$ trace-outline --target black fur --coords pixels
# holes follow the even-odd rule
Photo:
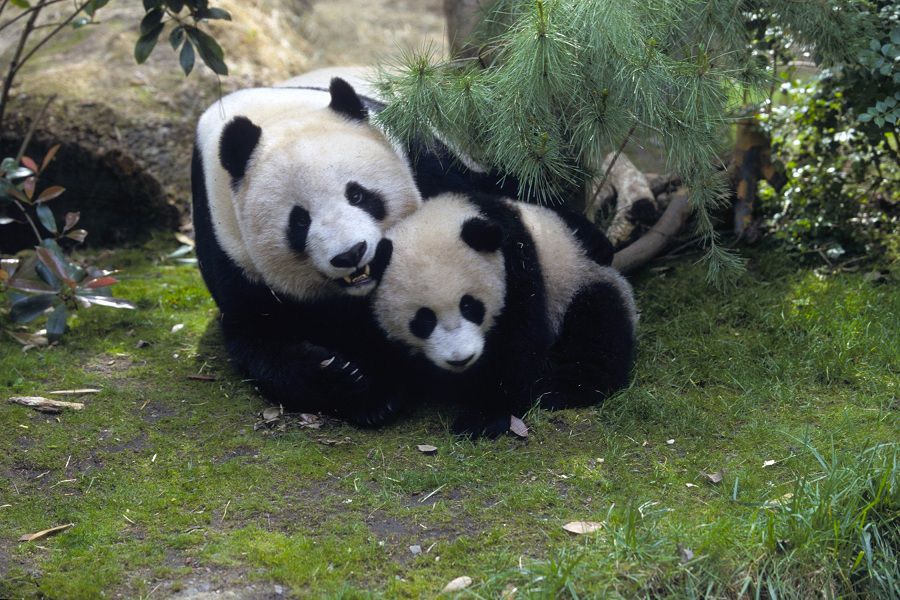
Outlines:
[[[611,265],[615,251],[613,245],[602,231],[582,214],[564,207],[553,207],[554,212],[565,222],[567,226],[575,235],[579,242],[585,250],[589,258],[598,264],[606,266]]]
[[[221,164],[232,177],[232,187],[236,189],[246,172],[247,165],[261,137],[262,129],[245,117],[236,117],[224,127],[221,135],[219,147],[219,153]]]
[[[483,218],[470,218],[464,222],[461,231],[461,239],[469,246],[473,249],[479,252],[494,252],[500,249],[503,242],[503,229],[501,225]]]
[[[290,213],[288,227],[287,235],[289,246],[295,251],[301,254],[305,252],[305,247],[308,234],[311,223],[311,216],[307,210],[299,206],[295,206]]]
[[[336,77],[331,80],[329,90],[331,97],[329,108],[353,120],[365,121],[368,117],[368,113],[362,101],[352,86],[341,78]]]
[[[471,322],[479,325],[484,322],[485,311],[485,307],[484,303],[470,295],[466,294],[460,299],[460,312],[462,316]]]
[[[409,324],[409,328],[413,335],[422,339],[427,339],[435,329],[437,322],[436,314],[430,308],[422,307],[416,313],[416,314]]]
[[[371,319],[367,299],[341,296],[317,302],[299,302],[278,296],[264,284],[250,282],[217,243],[212,223],[200,152],[195,148],[192,161],[193,212],[197,255],[204,280],[221,312],[220,320],[229,356],[239,371],[253,379],[269,400],[290,410],[323,411],[365,426],[375,426],[393,417],[401,407],[401,396],[395,387],[395,379],[388,376],[397,366],[401,357],[395,355]]]
[[[569,306],[559,337],[550,354],[550,368],[548,373],[538,384],[535,391],[543,408],[555,409],[596,404],[628,384],[634,361],[635,343],[633,324],[627,317],[627,309],[619,290],[607,283],[599,282],[580,291]]]
[[[366,211],[376,220],[381,221],[386,217],[386,210],[383,198],[378,192],[366,188],[356,182],[352,181],[347,184],[345,191],[345,196],[350,204],[358,207]]]

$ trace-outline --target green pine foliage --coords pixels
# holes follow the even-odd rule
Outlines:
[[[767,58],[754,50],[752,22],[764,18],[779,25],[800,46],[812,49],[821,61],[837,61],[850,56],[868,17],[864,3],[839,0],[788,2],[777,0],[500,0],[489,7],[472,43],[480,51],[475,59],[439,58],[429,51],[408,54],[381,74],[379,85],[389,105],[379,116],[386,128],[402,140],[439,136],[483,164],[520,180],[525,196],[544,202],[565,201],[581,193],[588,180],[600,176],[601,157],[621,146],[630,134],[662,140],[671,170],[680,174],[688,186],[698,232],[705,240],[711,276],[716,279],[740,263],[740,259],[721,245],[711,211],[725,199],[727,190],[721,167],[728,125],[743,91],[767,89],[772,76]]]

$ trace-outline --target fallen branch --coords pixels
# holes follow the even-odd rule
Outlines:
[[[82,410],[85,404],[79,403],[67,402],[54,400],[41,397],[10,397],[7,402],[29,407],[44,413],[53,414],[59,414],[63,409]]]
[[[658,213],[656,200],[647,178],[629,159],[624,153],[608,154],[604,161],[605,175],[592,195],[586,210],[586,215],[593,222],[600,208],[614,196],[616,197],[616,211],[606,233],[614,246],[619,246],[627,242],[633,235],[638,225],[652,223]]]
[[[638,240],[619,251],[614,256],[612,266],[623,273],[628,273],[641,266],[659,254],[684,225],[689,215],[688,192],[683,188],[677,192],[672,194],[668,207],[654,226]]]

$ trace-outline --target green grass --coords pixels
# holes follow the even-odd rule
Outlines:
[[[83,397],[85,410],[50,417],[2,402],[0,411],[0,598],[162,597],[209,587],[269,594],[277,584],[294,597],[419,597],[436,595],[449,580],[465,574],[475,581],[461,597],[498,597],[515,586],[519,597],[895,597],[900,587],[896,555],[900,547],[897,401],[900,372],[900,285],[867,283],[861,273],[823,277],[770,251],[752,254],[750,270],[734,290],[720,293],[704,285],[705,266],[680,261],[664,274],[648,274],[635,281],[642,313],[639,358],[634,385],[597,409],[531,413],[527,443],[510,438],[471,444],[447,433],[449,416],[426,408],[379,432],[332,424],[320,429],[255,429],[265,402],[227,364],[215,320],[216,311],[195,268],[159,262],[165,245],[158,241],[147,250],[124,250],[100,261],[126,270],[116,294],[137,302],[139,311],[88,310],[80,314],[60,346],[25,353],[7,336],[0,343],[0,379],[6,395],[42,395],[54,389],[100,387],[101,393]],[[16,542],[20,535],[71,522],[73,529],[30,544]],[[603,530],[575,538],[561,528],[573,519],[602,522]],[[415,451],[424,442],[440,448],[433,457]],[[722,470],[725,479],[714,485],[704,475]],[[217,376],[214,382],[187,379],[200,372]]]

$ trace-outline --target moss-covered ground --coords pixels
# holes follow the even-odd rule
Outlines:
[[[900,590],[897,458],[900,357],[900,286],[854,273],[820,275],[771,251],[756,251],[736,288],[720,292],[704,284],[705,267],[688,259],[664,263],[669,270],[649,272],[635,281],[642,314],[639,357],[633,385],[600,408],[529,414],[530,437],[473,443],[449,435],[446,414],[426,408],[382,430],[367,431],[328,422],[322,429],[256,427],[265,404],[256,391],[229,368],[216,327],[216,311],[196,268],[161,260],[167,244],[158,241],[148,248],[98,256],[99,263],[125,269],[115,294],[138,303],[135,312],[95,308],[80,313],[60,346],[26,352],[5,333],[0,348],[0,598],[188,597],[204,590],[231,590],[239,597],[430,597],[462,574],[474,579],[462,597],[755,596],[759,597],[890,596]],[[86,409],[52,416],[5,403],[6,397],[93,386],[101,392],[80,397]],[[577,520],[600,522],[601,530],[586,536],[571,536],[562,525]],[[18,537],[68,522],[75,526],[55,536],[20,544]],[[434,456],[416,451],[417,443],[437,446]]]

